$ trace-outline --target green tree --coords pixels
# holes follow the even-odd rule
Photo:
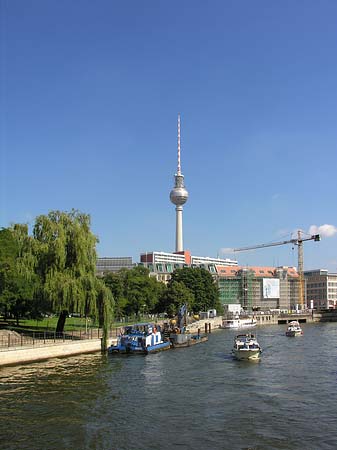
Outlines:
[[[111,291],[114,297],[116,304],[115,311],[117,316],[121,317],[125,315],[127,316],[136,315],[138,316],[142,313],[155,313],[157,310],[157,305],[162,293],[166,288],[164,284],[151,277],[148,269],[142,266],[137,266],[129,270],[123,269],[117,273],[111,273],[104,276],[104,281]]]
[[[141,312],[147,312],[151,313],[154,312],[162,288],[161,283],[156,280],[156,279],[149,276],[149,270],[142,266],[137,266],[132,269],[124,273],[124,295],[127,300],[125,311],[127,315],[135,314],[139,316]]]
[[[125,309],[127,302],[127,300],[124,295],[124,285],[123,281],[125,277],[124,272],[128,269],[123,269],[117,273],[108,273],[104,275],[103,280],[107,287],[111,292],[114,299],[115,305],[114,311],[115,317],[122,318],[125,314]]]
[[[10,308],[15,300],[15,291],[13,287],[17,273],[15,261],[18,254],[18,245],[11,230],[2,228],[0,231],[0,309],[6,321]]]
[[[157,312],[162,313],[167,313],[169,317],[174,317],[178,312],[181,306],[185,304],[187,306],[187,310],[193,310],[194,300],[194,296],[190,289],[187,288],[183,282],[173,281],[168,286],[163,292],[159,302],[157,306]]]
[[[195,312],[203,311],[214,308],[220,310],[219,292],[211,274],[203,268],[191,268],[188,267],[176,270],[172,275],[169,286],[175,282],[179,282],[182,283],[190,290],[194,297],[193,310]]]
[[[62,332],[68,311],[77,312],[85,316],[89,315],[99,317],[99,306],[97,302],[98,297],[103,302],[113,301],[107,297],[108,292],[105,288],[103,281],[97,279],[95,274],[96,270],[96,247],[97,239],[90,230],[90,216],[73,209],[71,212],[52,211],[47,215],[42,215],[37,217],[34,225],[33,234],[36,241],[37,267],[37,272],[41,278],[43,287],[43,296],[50,304],[51,310],[61,313],[56,331]]]
[[[39,280],[34,271],[35,260],[33,254],[33,241],[28,235],[28,226],[16,224],[10,228],[0,230],[0,309],[6,318],[7,314],[13,315],[16,319],[18,324],[20,317],[28,315],[34,317],[39,314],[36,308],[35,296],[39,286]]]

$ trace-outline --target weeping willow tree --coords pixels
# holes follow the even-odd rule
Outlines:
[[[102,351],[106,351],[108,346],[108,339],[109,335],[108,335],[110,328],[113,311],[112,304],[113,306],[113,297],[111,291],[101,280],[97,280],[99,281],[97,302],[100,312],[99,316],[100,324],[103,328],[103,335],[101,343],[101,347]]]
[[[13,224],[10,229],[15,239],[18,249],[16,263],[19,274],[29,281],[31,281],[35,274],[35,269],[37,260],[35,254],[35,242],[33,238],[29,236],[27,224]]]
[[[96,246],[98,239],[92,233],[90,229],[90,216],[73,209],[71,212],[52,211],[47,215],[37,216],[32,234],[38,243],[37,249],[37,271],[42,281],[44,299],[49,301],[53,311],[60,313],[56,331],[63,332],[65,321],[69,311],[79,313],[85,316],[99,317],[99,311],[103,304],[110,305],[104,307],[111,315],[112,299],[102,282],[95,277],[97,253],[96,255]]]

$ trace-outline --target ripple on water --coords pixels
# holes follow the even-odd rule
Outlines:
[[[64,359],[57,359],[25,366],[5,368],[1,370],[0,390],[1,402],[0,421],[1,437],[6,436],[5,450],[30,449],[85,449],[150,450],[182,448],[187,449],[313,449],[334,449],[337,438],[335,419],[337,411],[336,376],[336,332],[337,324],[305,326],[304,336],[299,339],[285,338],[283,327],[273,326],[257,329],[258,338],[264,350],[260,363],[254,364],[236,361],[230,356],[234,333],[224,330],[212,333],[207,343],[185,349],[174,350],[144,357],[119,357],[94,354]]]

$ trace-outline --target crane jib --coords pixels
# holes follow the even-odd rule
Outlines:
[[[260,244],[252,246],[238,248],[234,248],[233,250],[234,252],[243,251],[261,248],[283,245],[292,243],[293,244],[297,245],[301,242],[311,240],[318,241],[322,240],[319,234],[317,234],[311,236],[307,238],[299,238],[283,241],[271,243]]]

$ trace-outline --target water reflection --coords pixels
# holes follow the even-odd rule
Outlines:
[[[156,353],[158,354],[147,355],[150,356],[144,359],[144,366],[141,373],[144,377],[144,381],[145,385],[150,385],[148,386],[152,387],[156,384],[158,388],[162,384],[165,379],[165,374],[166,366],[167,362],[162,353]]]

